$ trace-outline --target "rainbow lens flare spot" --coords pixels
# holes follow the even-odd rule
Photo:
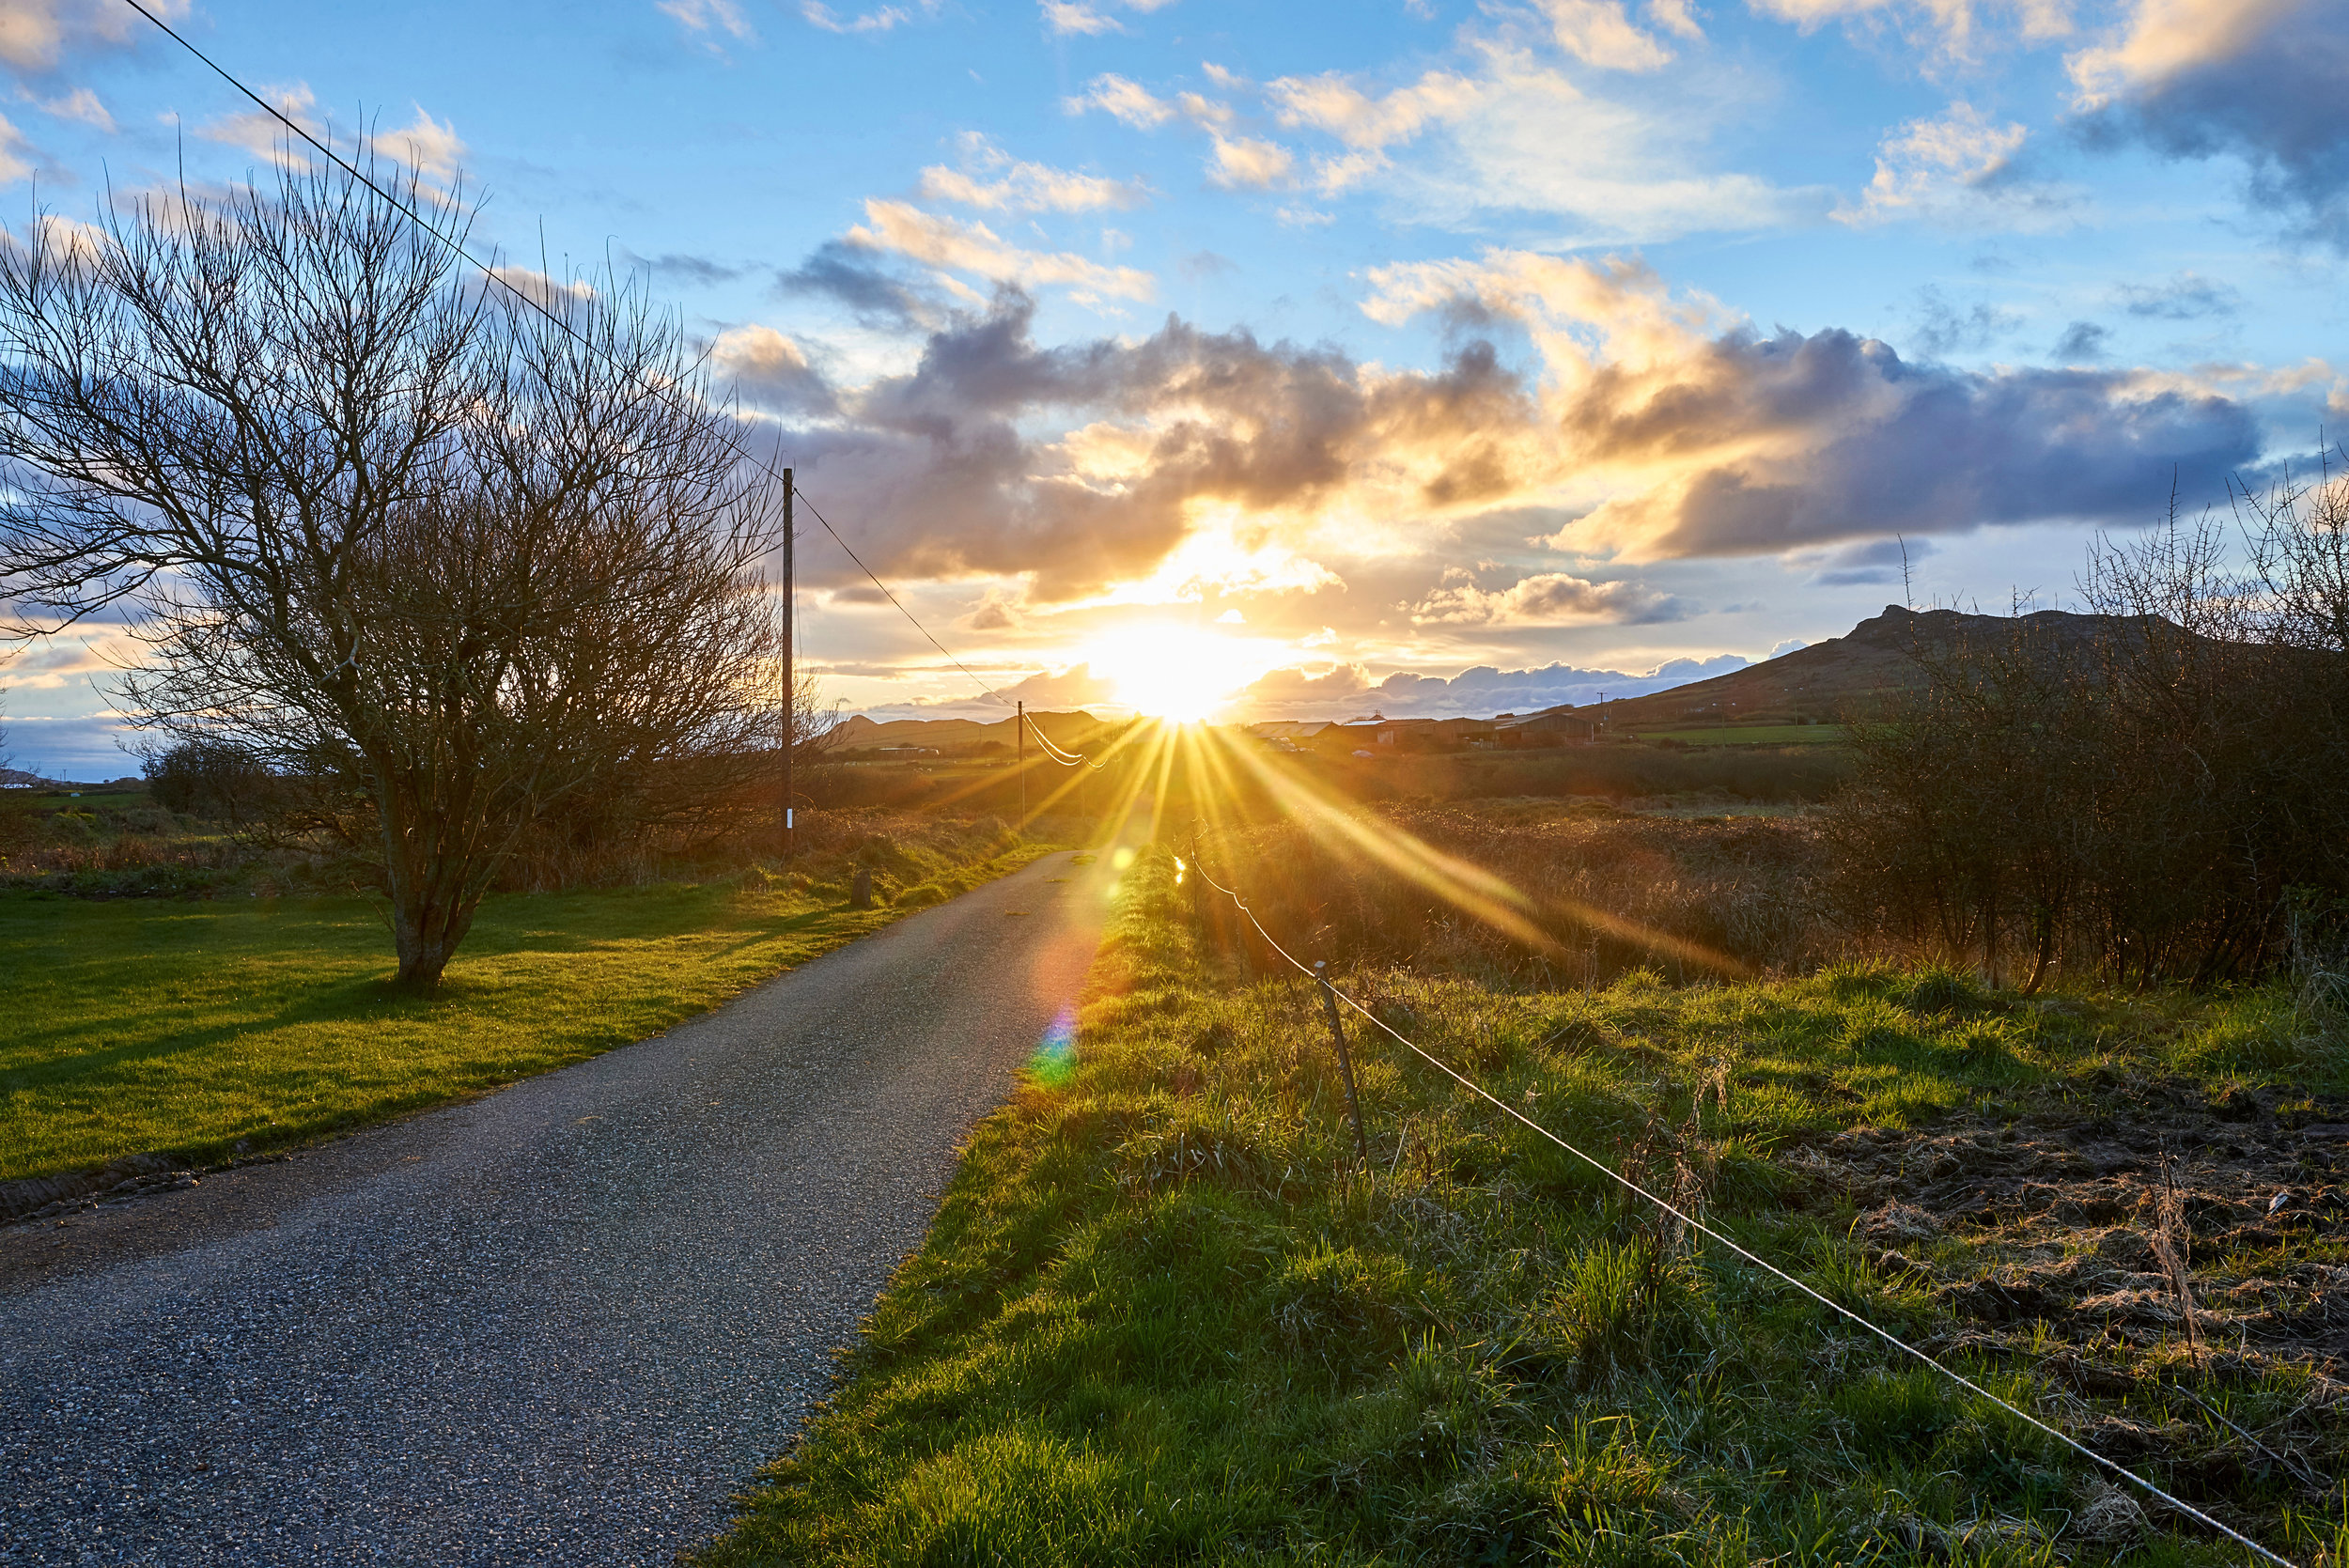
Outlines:
[[[1047,1085],[1057,1085],[1066,1081],[1073,1071],[1076,1047],[1076,1024],[1072,1006],[1064,1005],[1045,1031],[1040,1044],[1031,1060],[1030,1067],[1034,1076]]]

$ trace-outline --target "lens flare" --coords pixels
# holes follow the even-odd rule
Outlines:
[[[1074,1070],[1076,1045],[1076,1023],[1073,1008],[1065,1003],[1046,1030],[1030,1063],[1030,1071],[1041,1082],[1052,1086],[1064,1083]]]

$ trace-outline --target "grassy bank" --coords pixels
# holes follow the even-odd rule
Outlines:
[[[876,926],[1028,862],[1046,846],[1006,845],[999,832],[957,859],[953,845],[868,840],[841,858],[875,867],[884,908],[852,912],[833,886],[748,872],[723,881],[490,898],[440,990],[423,997],[391,987],[390,939],[376,905],[356,898],[82,899],[39,893],[0,893],[0,1001],[9,1024],[0,1040],[0,1181],[88,1170],[134,1153],[203,1163],[296,1141],[490,1089],[649,1035]]]
[[[1017,1099],[978,1129],[924,1250],[893,1281],[834,1400],[705,1563],[1097,1564],[1181,1562],[2214,1562],[2238,1560],[2102,1483],[2061,1449],[1680,1234],[1595,1174],[1376,1041],[1356,1035],[1373,1173],[1357,1174],[1318,999],[1287,979],[1247,981],[1206,947],[1163,859],[1137,868],[1067,1054],[1042,1056]],[[2277,995],[2018,1001],[1948,973],[1843,967],[1802,980],[1673,989],[1643,972],[1589,991],[1503,991],[1389,970],[1339,976],[1388,1020],[1551,1126],[2007,1395],[2305,1561],[2349,1545],[2336,1311],[2349,1259],[2337,1207],[2341,1144],[2341,1048]],[[2190,1251],[2196,1343],[2155,1259],[2155,1243]],[[2287,1181],[2301,1199],[2271,1217],[2268,1195]]]

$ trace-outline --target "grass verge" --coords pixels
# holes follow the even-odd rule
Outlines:
[[[1372,1038],[1356,1037],[1373,1172],[1358,1172],[1318,998],[1288,979],[1247,981],[1208,950],[1163,859],[1130,875],[1068,1054],[1041,1056],[1014,1101],[977,1129],[926,1245],[886,1291],[832,1400],[703,1564],[1503,1563],[2213,1562],[2238,1559],[2102,1482],[2068,1453],[1729,1258],[1711,1256],[1595,1173]],[[1947,973],[1846,968],[1797,981],[1672,990],[1645,973],[1589,991],[1509,994],[1390,970],[1341,978],[1390,1022],[1559,1131],[1984,1383],[2304,1560],[2349,1547],[2349,1500],[2331,1481],[2349,1455],[2327,1291],[2349,1281],[2340,1216],[2255,1219],[2264,1190],[2192,1210],[2201,1340],[2190,1344],[2123,1217],[2089,1213],[2152,1157],[2081,1157],[2132,1096],[2295,1161],[2324,1108],[2293,1084],[2340,1080],[2339,1046],[2287,1018],[2273,996],[2021,1002]]]
[[[376,907],[354,897],[87,901],[38,893],[0,893],[0,997],[9,1026],[0,1040],[0,1181],[91,1170],[126,1156],[158,1154],[179,1163],[209,1163],[306,1140],[491,1089],[656,1033],[761,981],[907,913],[1030,862],[1050,846],[1024,846],[959,865],[891,848],[923,892],[890,908],[853,912],[831,891],[752,872],[728,881],[490,898],[439,991],[425,997],[392,987],[389,937]]]

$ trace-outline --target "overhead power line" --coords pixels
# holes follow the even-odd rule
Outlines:
[[[1349,995],[1331,986],[1328,989],[1362,1018],[1467,1090],[1624,1188],[1907,1356],[2033,1427],[2165,1504],[2196,1520],[2280,1568],[2298,1566],[2201,1510],[2098,1452],[1848,1308],[1590,1155],[1494,1094],[1447,1063],[1392,1028]],[[1237,891],[1215,881],[1206,871],[1193,838],[1191,865],[1209,887],[1228,897],[1270,949],[1309,979],[1319,979],[1315,970],[1291,955],[1274,939]]]
[[[122,1],[292,134],[388,202],[413,224],[584,348],[620,368],[627,369],[561,317],[466,248],[462,242],[429,221],[414,206],[380,183],[333,147],[254,90],[139,0]],[[791,483],[792,491],[852,561],[910,624],[955,667],[1000,703],[1003,694],[971,670],[941,643],[864,562],[796,483]],[[757,466],[776,484],[788,483],[771,463],[754,452],[738,436],[732,443],[737,454]],[[1036,730],[1049,751],[1061,750]]]

